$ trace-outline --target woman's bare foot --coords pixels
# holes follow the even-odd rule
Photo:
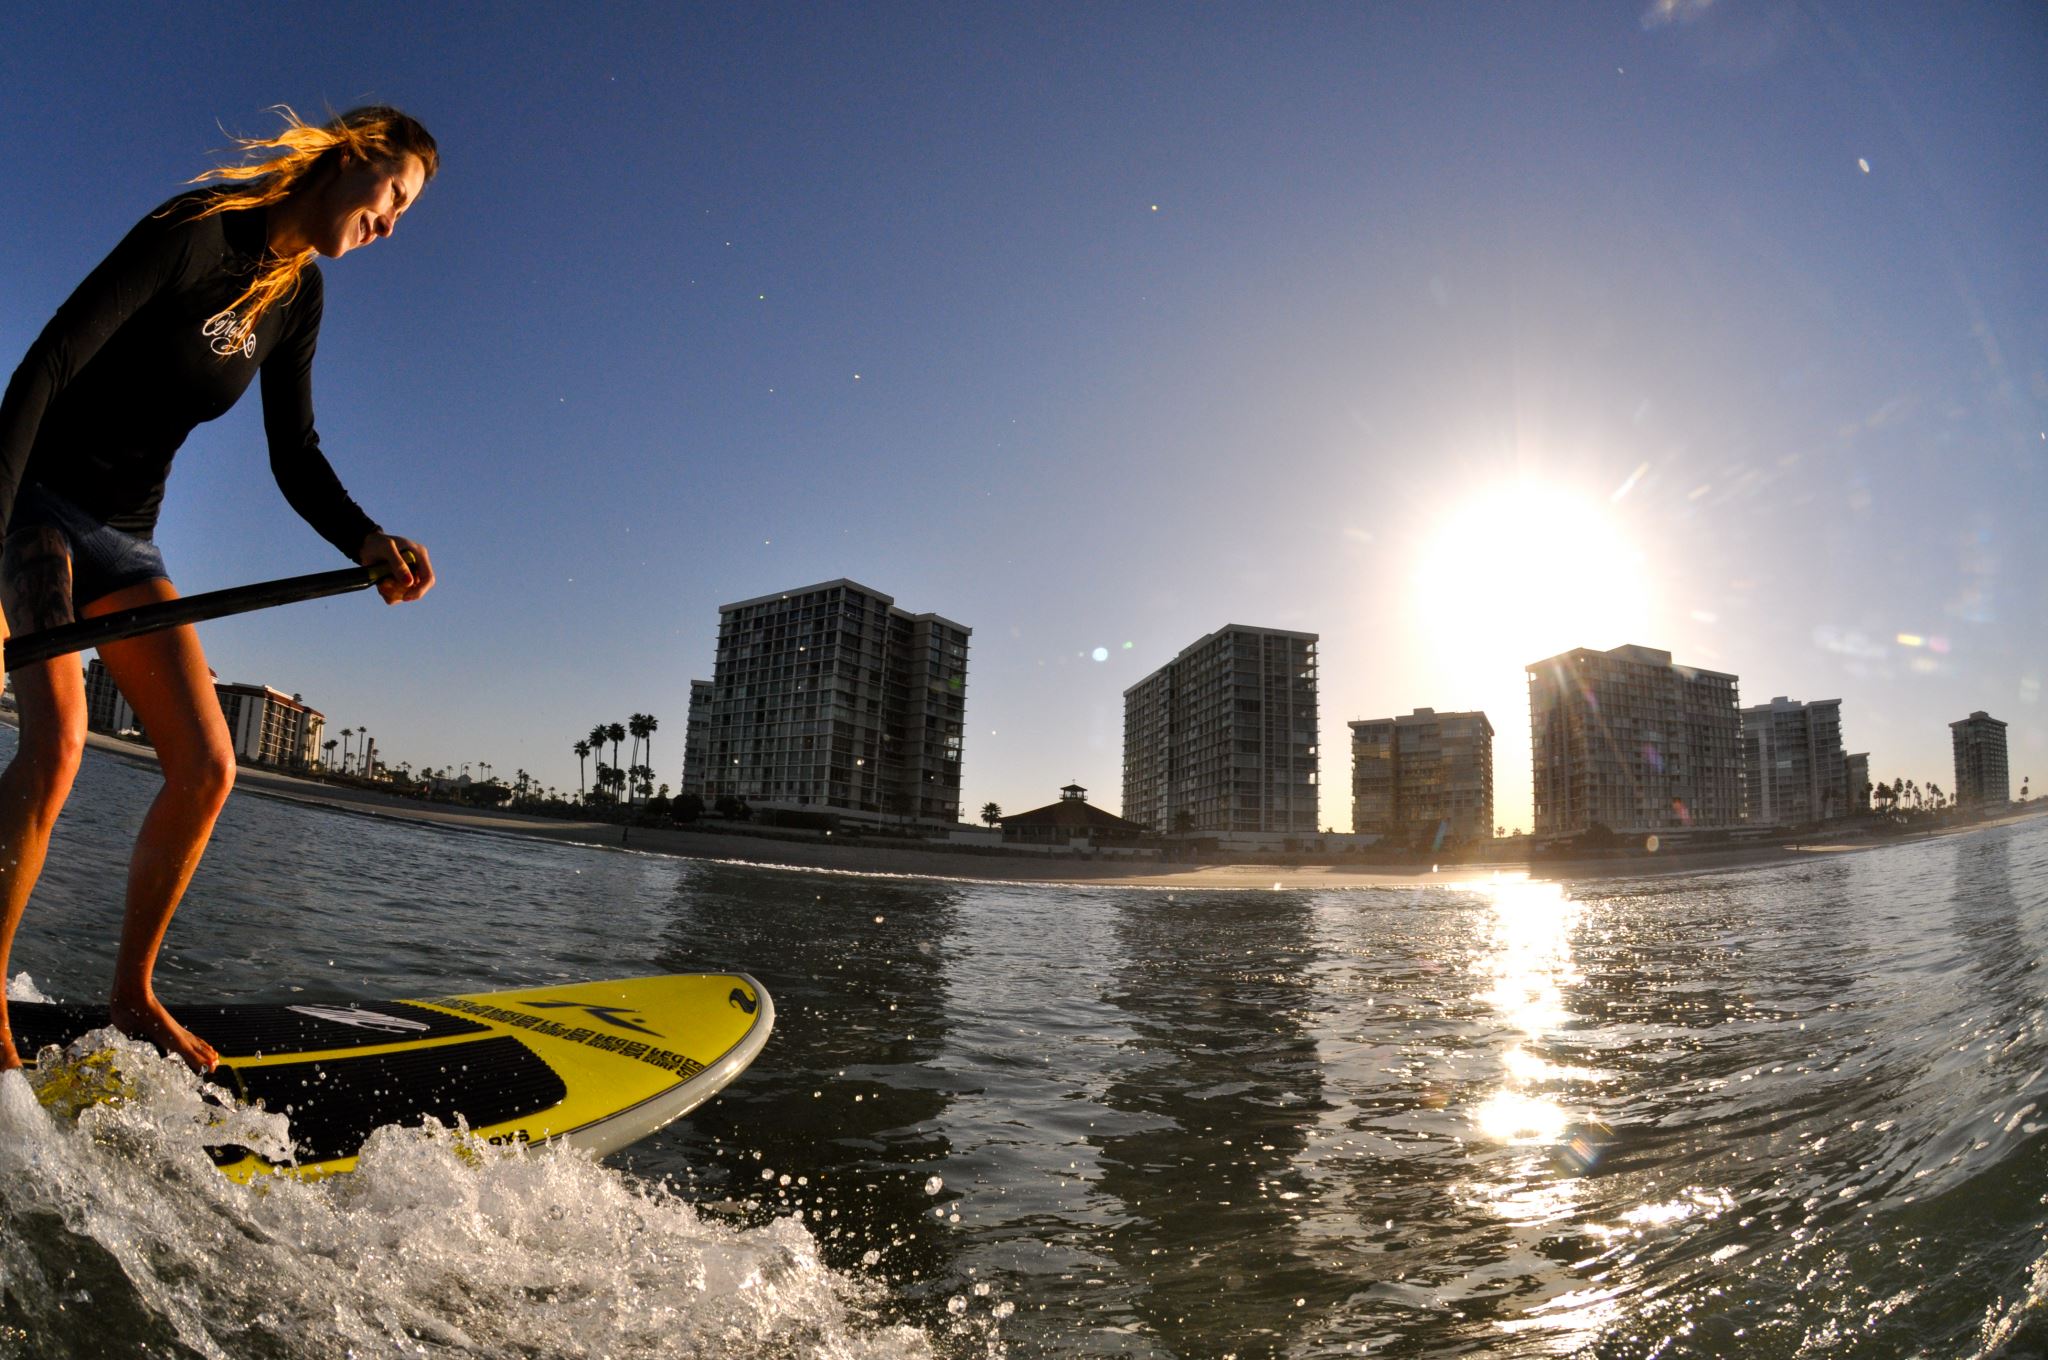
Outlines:
[[[198,1073],[211,1072],[218,1063],[218,1056],[213,1047],[180,1025],[153,995],[147,993],[138,999],[116,993],[110,1004],[110,1018],[115,1027],[128,1036],[153,1042],[168,1052],[182,1058]]]

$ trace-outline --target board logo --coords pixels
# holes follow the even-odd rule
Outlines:
[[[758,1006],[758,1000],[741,987],[735,986],[729,995],[728,1004],[737,1007],[749,1015],[756,1013]]]
[[[627,1008],[595,1005],[570,1001],[528,1001],[517,1004],[533,1009],[548,1009],[571,1008],[582,1010],[593,1018],[618,1029],[659,1037],[660,1033],[636,1022],[637,1016],[632,1020],[622,1018],[627,1012]]]
[[[314,1018],[374,1031],[389,1033],[422,1032],[429,1030],[430,1025],[415,1020],[368,1011],[353,1007],[308,1005],[293,1005],[285,1009]]]

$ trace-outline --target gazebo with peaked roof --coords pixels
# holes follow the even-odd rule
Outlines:
[[[1135,842],[1147,833],[1144,827],[1093,806],[1086,801],[1086,789],[1075,783],[1061,788],[1061,798],[1055,803],[1000,819],[1004,841],[1008,843],[1066,845],[1079,837],[1095,843],[1120,843]]]

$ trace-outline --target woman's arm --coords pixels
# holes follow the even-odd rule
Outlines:
[[[278,345],[265,360],[261,372],[264,419],[272,471],[289,504],[327,540],[360,565],[385,569],[377,588],[389,603],[418,599],[434,582],[433,572],[425,548],[414,541],[386,534],[347,493],[320,447],[313,415],[311,373],[324,301],[323,283],[317,270],[309,267],[290,306],[292,314]]]
[[[189,262],[190,236],[170,214],[153,214],[139,223],[69,296],[30,347],[0,398],[0,537],[4,532],[46,412],[64,389],[117,330],[151,298],[182,275]]]
[[[358,560],[364,542],[380,528],[347,493],[321,449],[314,421],[311,378],[324,296],[318,269],[308,265],[297,294],[289,303],[290,315],[277,345],[263,362],[260,375],[264,422],[272,474],[290,506],[330,543],[351,560]]]

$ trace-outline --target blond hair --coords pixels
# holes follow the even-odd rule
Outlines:
[[[267,206],[283,200],[317,172],[349,155],[373,162],[396,162],[413,155],[421,161],[427,181],[432,179],[438,170],[438,149],[431,135],[415,120],[395,108],[375,104],[348,111],[319,126],[307,124],[288,106],[276,107],[287,126],[273,138],[235,138],[242,153],[259,157],[248,163],[215,167],[189,182],[232,181],[249,187],[227,188],[210,196],[193,220],[221,212]],[[218,348],[224,354],[239,352],[267,310],[291,297],[314,253],[310,248],[290,256],[266,259],[245,291],[225,311],[233,317],[234,330]]]

